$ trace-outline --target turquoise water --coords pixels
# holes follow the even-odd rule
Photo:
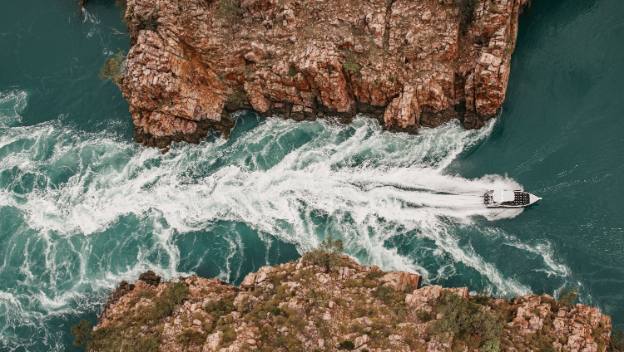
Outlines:
[[[473,290],[506,296],[531,292],[557,294],[564,286],[578,289],[581,301],[600,306],[621,326],[624,309],[624,228],[622,195],[624,191],[624,144],[620,80],[624,75],[622,39],[624,4],[617,0],[587,1],[535,1],[523,17],[507,100],[501,118],[480,131],[465,131],[454,123],[413,136],[383,132],[376,122],[361,116],[351,126],[328,121],[294,123],[276,118],[262,119],[250,113],[240,113],[230,140],[214,139],[198,145],[175,145],[167,155],[133,144],[126,104],[113,84],[99,80],[97,72],[107,57],[128,46],[118,9],[107,1],[90,0],[89,12],[81,15],[72,1],[50,3],[36,0],[7,3],[0,15],[0,281],[0,351],[61,351],[71,348],[70,326],[83,318],[94,320],[108,293],[121,279],[132,280],[149,268],[168,278],[196,273],[236,283],[259,266],[289,261],[317,245],[328,233],[342,238],[347,252],[366,264],[423,273],[427,282],[454,286],[469,285]],[[483,210],[478,195],[485,189],[495,187],[523,187],[545,197],[541,205],[522,211]]]

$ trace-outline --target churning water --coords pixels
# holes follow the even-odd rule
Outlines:
[[[168,278],[193,274],[216,277],[234,283],[261,266],[292,260],[330,235],[343,240],[346,252],[364,264],[420,272],[428,283],[462,286],[503,296],[534,292],[556,294],[565,286],[579,289],[582,302],[596,304],[616,318],[624,311],[624,247],[621,194],[624,190],[622,102],[616,97],[624,51],[613,47],[624,30],[617,15],[620,1],[539,1],[524,15],[507,103],[500,119],[477,131],[467,131],[453,123],[415,135],[384,132],[375,120],[360,116],[349,126],[332,121],[296,122],[276,118],[262,119],[251,113],[239,113],[231,139],[214,138],[197,145],[177,144],[166,154],[132,143],[127,107],[114,86],[97,78],[98,69],[106,58],[128,43],[113,1],[90,1],[89,13],[79,14],[73,1],[64,4],[28,0],[6,4],[0,20],[0,60],[0,351],[60,351],[71,349],[70,326],[83,318],[94,320],[108,294],[121,279],[132,280],[149,268]],[[525,188],[545,198],[538,206],[522,211],[483,208],[481,194],[490,188]],[[590,44],[579,45],[577,38],[586,32],[595,33]]]
[[[457,229],[472,228],[519,250],[543,255],[543,270],[564,277],[567,267],[554,262],[549,251],[525,243],[511,235],[488,229],[488,220],[514,218],[521,210],[484,209],[481,196],[486,189],[522,187],[511,179],[493,174],[470,180],[444,172],[459,153],[479,142],[490,133],[493,125],[478,131],[467,131],[455,124],[423,131],[417,136],[384,132],[375,120],[362,117],[347,126],[329,120],[299,123],[275,118],[261,120],[252,114],[239,114],[237,127],[230,140],[219,139],[196,145],[179,144],[165,154],[104,133],[81,132],[57,120],[24,127],[20,115],[28,103],[28,94],[18,90],[0,95],[2,116],[0,122],[0,172],[2,229],[4,250],[2,304],[6,340],[30,338],[9,332],[17,328],[47,331],[47,320],[88,309],[121,279],[131,279],[150,267],[168,278],[193,273],[208,253],[189,253],[178,244],[186,234],[227,237],[216,274],[225,280],[238,281],[246,271],[240,270],[248,240],[235,229],[240,225],[258,238],[264,253],[274,245],[291,244],[300,252],[314,248],[327,234],[343,240],[347,251],[365,264],[376,264],[386,269],[417,271],[435,281],[457,274],[457,270],[473,271],[484,277],[483,289],[502,295],[529,293],[529,287],[502,273],[462,241]],[[405,253],[390,242],[395,239],[422,242],[415,253]],[[262,264],[280,261],[267,252]],[[196,266],[189,268],[182,264],[184,258]]]

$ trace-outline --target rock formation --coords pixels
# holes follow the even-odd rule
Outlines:
[[[138,140],[144,144],[163,146],[178,140],[197,141],[213,127],[227,133],[232,124],[225,113],[242,108],[251,108],[262,114],[276,114],[296,119],[310,119],[327,115],[348,117],[360,112],[379,118],[388,129],[415,131],[421,126],[436,126],[455,118],[460,119],[466,128],[477,128],[497,113],[503,102],[509,76],[511,55],[515,46],[519,13],[527,0],[186,0],[127,0],[125,16],[132,42],[120,84],[123,94],[128,101]]]
[[[401,272],[384,272],[375,267],[362,267],[347,257],[328,252],[316,251],[307,254],[298,261],[274,267],[264,267],[246,277],[238,288],[216,280],[197,277],[184,278],[177,282],[162,283],[151,273],[133,285],[125,283],[112,295],[95,329],[85,334],[89,336],[88,351],[228,351],[334,351],[345,350],[368,351],[603,351],[608,347],[612,321],[595,308],[557,301],[549,296],[527,296],[509,300],[469,295],[467,288],[420,287],[420,277],[416,274]]]

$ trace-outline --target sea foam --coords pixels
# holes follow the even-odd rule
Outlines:
[[[23,91],[0,95],[0,176],[0,209],[22,223],[3,235],[4,256],[20,263],[19,282],[0,289],[0,308],[6,315],[0,319],[0,328],[30,326],[35,331],[47,331],[45,320],[58,315],[77,314],[90,308],[121,280],[135,280],[139,273],[151,268],[168,279],[193,273],[179,269],[184,254],[175,243],[175,237],[212,228],[221,222],[240,223],[257,232],[267,248],[265,262],[269,264],[268,251],[274,238],[293,244],[302,253],[316,247],[328,235],[344,240],[345,251],[364,264],[374,264],[388,270],[407,270],[421,273],[427,282],[436,282],[469,270],[484,278],[486,291],[502,295],[530,293],[530,288],[486,260],[463,236],[461,228],[473,228],[518,250],[543,257],[543,264],[538,270],[564,278],[570,270],[554,258],[548,243],[527,243],[499,229],[490,230],[489,221],[515,218],[522,209],[487,209],[481,204],[483,191],[495,188],[519,189],[523,187],[508,176],[489,175],[471,180],[448,172],[448,166],[465,150],[477,144],[492,132],[494,121],[481,130],[465,130],[456,122],[413,135],[385,132],[375,120],[360,116],[347,126],[328,120],[298,123],[277,118],[258,120],[251,115],[240,116],[231,140],[218,139],[197,145],[177,144],[167,153],[135,145],[108,132],[85,133],[56,120],[32,126],[18,125],[28,96]],[[240,235],[224,236],[227,245],[218,277],[230,281],[243,275],[241,264],[233,260],[246,246]],[[392,242],[412,238],[423,246],[409,252]],[[1,338],[10,345],[28,343],[8,333]],[[0,269],[0,277],[13,271],[6,263]]]
[[[161,237],[164,244],[170,234],[201,230],[217,220],[243,222],[260,232],[271,234],[305,251],[316,247],[325,235],[342,236],[348,251],[355,253],[364,250],[362,261],[389,269],[418,271],[428,275],[416,258],[404,258],[383,244],[396,234],[390,229],[400,226],[404,231],[417,230],[418,235],[433,240],[441,251],[486,275],[491,282],[505,291],[524,292],[526,288],[515,284],[508,287],[498,272],[481,261],[475,253],[468,253],[457,245],[459,239],[448,233],[448,227],[455,223],[471,223],[476,216],[492,220],[515,217],[522,211],[517,209],[490,209],[483,207],[481,196],[485,190],[495,188],[522,188],[514,181],[504,176],[490,175],[477,179],[468,179],[445,173],[445,168],[463,150],[488,135],[492,124],[480,131],[467,131],[452,123],[436,129],[423,130],[418,136],[383,132],[374,120],[360,117],[350,127],[323,121],[299,124],[275,118],[270,119],[233,141],[222,140],[197,146],[179,145],[167,154],[117,141],[108,136],[77,134],[53,123],[12,129],[15,135],[1,138],[28,139],[32,141],[22,158],[5,160],[5,168],[15,167],[47,177],[44,187],[34,189],[17,206],[27,219],[28,226],[41,232],[54,232],[62,235],[93,234],[103,231],[122,216],[133,214],[139,217],[155,216],[163,219],[167,225]],[[32,160],[36,150],[53,138],[61,141],[46,160]],[[59,182],[50,178],[46,170],[65,166],[72,174]],[[289,147],[286,140],[312,134],[311,139],[296,148]],[[332,225],[322,231],[315,223],[319,219]],[[171,249],[172,259],[180,256]],[[217,168],[212,165],[224,160]]]

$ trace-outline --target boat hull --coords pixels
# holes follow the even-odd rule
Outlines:
[[[520,205],[518,202],[495,202],[494,191],[489,191],[485,193],[484,198],[484,205],[488,208],[525,208],[531,206],[535,204],[541,200],[541,198],[535,195],[528,192],[521,191],[515,190],[517,191],[507,191],[512,192],[517,195],[521,195],[524,200]]]

